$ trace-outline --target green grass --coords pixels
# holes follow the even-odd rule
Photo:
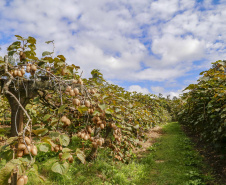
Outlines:
[[[34,167],[38,170],[31,171],[28,175],[29,180],[28,184],[31,185],[41,184],[62,185],[66,184],[77,185],[153,185],[204,185],[212,181],[212,177],[208,174],[202,175],[201,171],[204,167],[202,159],[194,149],[190,141],[181,130],[180,125],[174,122],[163,126],[163,134],[144,156],[143,158],[134,158],[128,165],[120,162],[117,163],[113,162],[108,150],[100,150],[97,160],[94,162],[83,165],[80,161],[76,160],[74,161],[69,170],[64,176],[51,171],[51,166],[58,158],[57,154],[47,153],[39,156],[40,164]],[[75,138],[70,147],[77,146],[77,141]],[[37,171],[41,174],[41,178],[38,176]],[[44,184],[41,179],[46,179]]]

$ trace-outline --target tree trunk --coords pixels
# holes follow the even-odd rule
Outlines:
[[[15,99],[9,95],[6,95],[7,98],[9,102],[11,109],[11,131],[10,136],[13,137],[18,135],[18,133],[23,131],[23,123],[24,113],[22,109],[19,106]],[[25,107],[29,101],[29,98],[26,98],[20,97],[20,101],[23,107]]]

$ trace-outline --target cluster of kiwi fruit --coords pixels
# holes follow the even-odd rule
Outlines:
[[[91,127],[92,126],[87,126],[85,130],[78,132],[77,137],[78,137],[85,140],[89,140],[91,137],[91,133],[92,135],[93,131]]]
[[[67,159],[69,163],[73,163],[74,160],[72,155],[70,155]],[[59,153],[59,158],[61,161],[63,153]]]
[[[61,121],[62,122],[64,123],[64,126],[68,126],[72,124],[71,123],[70,118],[69,120],[66,116],[62,116]]]
[[[122,134],[121,133],[121,129],[119,128],[117,129],[115,129],[113,135],[115,139],[119,142],[121,142]],[[114,123],[113,125],[113,129],[116,127]]]
[[[23,139],[24,138],[19,138],[17,150],[17,157],[19,158],[25,156],[23,155],[27,155],[31,152],[32,155],[35,156],[36,156],[38,151],[36,146],[32,143],[30,138],[26,137]],[[25,143],[24,141],[25,139]],[[26,145],[25,144],[26,141]],[[25,146],[27,145],[27,147]]]
[[[122,157],[118,155],[113,156],[120,161],[122,160]]]
[[[106,125],[105,117],[105,113],[100,113],[102,114],[96,114],[92,119],[93,123],[97,125],[95,126],[102,128],[100,129],[104,129]]]
[[[33,64],[28,63],[26,67],[26,72],[32,74],[30,75],[34,75],[37,70],[37,66]]]
[[[20,77],[23,77],[25,73],[24,67],[22,65],[20,68],[16,68],[16,69],[10,71],[10,74],[14,77],[18,77],[16,76]]]
[[[22,185],[27,184],[28,180],[28,179],[27,175],[23,175],[19,177],[17,181],[17,185]]]
[[[91,137],[90,139],[92,142],[92,146],[95,148],[99,147],[97,146],[102,146],[105,142],[104,138],[95,138]]]
[[[55,147],[51,146],[51,151],[55,151],[56,152],[64,150],[63,149],[63,147],[59,144],[56,145],[54,146]],[[59,138],[57,138],[56,137],[55,142],[58,142],[59,143]]]

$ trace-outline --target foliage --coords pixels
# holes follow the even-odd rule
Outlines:
[[[89,160],[96,158],[97,151],[99,147],[109,148],[112,157],[115,160],[126,162],[130,159],[132,150],[140,140],[144,139],[143,133],[145,129],[152,127],[156,124],[167,121],[169,117],[166,110],[161,106],[158,100],[150,95],[144,95],[135,92],[131,93],[118,86],[107,83],[98,69],[91,72],[92,78],[87,79],[83,78],[78,73],[79,67],[74,65],[67,65],[66,58],[62,55],[54,56],[54,52],[44,51],[40,60],[36,55],[36,40],[32,37],[24,38],[20,36],[16,35],[18,40],[8,47],[9,63],[6,63],[2,58],[0,65],[0,79],[10,82],[10,87],[19,91],[22,90],[27,91],[23,84],[29,79],[35,86],[36,97],[32,99],[24,111],[27,114],[23,121],[27,123],[17,136],[0,149],[0,154],[4,155],[8,152],[14,153],[18,158],[30,161],[23,169],[31,169],[30,167],[36,163],[32,156],[38,158],[37,151],[33,152],[28,147],[38,148],[38,153],[42,152],[47,153],[52,152],[58,155],[58,160],[53,163],[51,168],[54,173],[65,174],[69,168],[69,163],[73,163],[73,159],[78,159],[85,164]],[[69,148],[73,136],[77,136],[78,146],[73,148]],[[17,146],[26,144],[28,138],[32,144],[25,145],[30,155],[25,155],[25,150]],[[4,83],[3,90],[3,95],[9,93],[5,87],[7,83]],[[38,82],[42,82],[42,86],[38,86]],[[21,175],[26,172],[22,169]],[[47,43],[53,43],[53,41],[47,41]],[[20,101],[20,93],[17,100]],[[49,86],[41,87],[46,84]],[[18,153],[22,152],[22,156]],[[15,160],[11,158],[9,161]],[[20,166],[24,166],[23,162]]]
[[[203,76],[199,79],[197,84],[191,84],[184,90],[189,90],[189,92],[183,94],[183,98],[186,102],[183,106],[183,110],[179,114],[179,119],[180,123],[190,126],[191,129],[200,134],[200,139],[202,139],[215,144],[218,146],[221,144],[221,146],[225,146],[226,140],[226,79],[226,61],[220,61],[215,62],[210,69],[201,73]]]

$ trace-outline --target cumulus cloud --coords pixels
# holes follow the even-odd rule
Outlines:
[[[65,55],[69,62],[81,66],[84,76],[87,77],[90,71],[95,68],[100,70],[108,80],[118,80],[131,81],[137,83],[141,81],[153,82],[168,81],[176,81],[181,77],[185,78],[188,73],[193,69],[199,69],[201,65],[204,68],[214,61],[225,58],[226,48],[224,47],[226,43],[226,21],[225,0],[219,1],[218,5],[212,5],[213,1],[198,2],[194,0],[161,0],[157,1],[141,0],[111,0],[107,1],[101,0],[65,0],[63,3],[59,0],[41,0],[37,1],[23,0],[1,0],[0,5],[0,46],[1,47],[0,56],[6,53],[5,47],[14,40],[13,35],[18,34],[25,37],[29,36],[33,36],[38,39],[37,49],[37,54],[41,57],[41,52],[47,50],[52,50],[51,46],[43,43],[48,40],[54,40],[56,55],[60,53]],[[197,66],[195,61],[202,60],[202,63]]]
[[[135,91],[139,93],[147,94],[150,93],[148,89],[146,88],[142,88],[141,86],[137,85],[133,85],[129,87],[128,91],[132,92]]]

